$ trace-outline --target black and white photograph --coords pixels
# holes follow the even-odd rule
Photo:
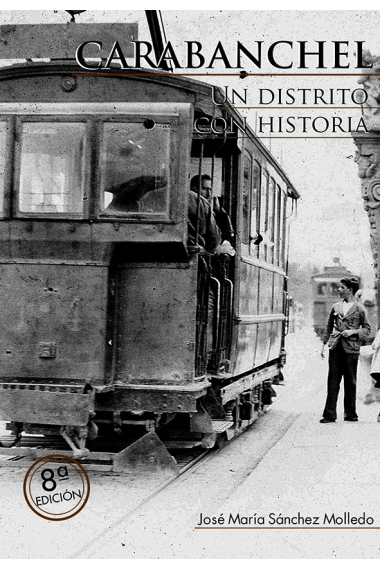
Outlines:
[[[0,544],[0,559],[7,560],[216,560],[379,559],[380,503],[380,325],[379,321],[380,149],[380,10],[288,9],[237,10],[233,6],[179,10],[0,10]]]

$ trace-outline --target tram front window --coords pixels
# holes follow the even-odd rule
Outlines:
[[[326,295],[327,291],[327,285],[326,283],[322,283],[318,285],[317,290],[318,295]]]
[[[83,210],[85,134],[86,125],[82,123],[48,123],[25,122],[22,126],[21,148],[19,210],[23,213],[50,214],[81,214]]]
[[[125,213],[166,214],[168,209],[168,204],[170,145],[170,126],[156,123],[152,120],[147,120],[142,123],[105,123],[103,129],[103,141],[101,155],[103,201],[102,212],[108,215],[125,215]]]

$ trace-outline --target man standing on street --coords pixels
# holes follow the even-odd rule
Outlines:
[[[356,410],[356,392],[357,370],[361,341],[369,335],[370,327],[364,307],[355,301],[354,297],[359,287],[358,280],[354,278],[343,278],[339,289],[339,293],[342,300],[334,304],[330,314],[325,334],[321,355],[324,359],[324,347],[327,342],[329,349],[329,367],[326,405],[320,423],[328,423],[336,421],[337,414],[336,410],[341,378],[344,377],[344,421],[358,421]]]

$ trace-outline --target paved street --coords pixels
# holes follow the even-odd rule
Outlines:
[[[337,424],[319,425],[325,397],[327,362],[320,359],[320,343],[310,328],[289,336],[288,342],[288,364],[286,370],[286,387],[276,387],[279,396],[271,410],[249,430],[207,461],[197,466],[155,497],[144,503],[161,482],[151,479],[91,476],[91,494],[89,502],[79,515],[66,521],[53,522],[40,519],[27,506],[22,494],[23,470],[0,469],[1,516],[0,527],[3,539],[0,549],[0,557],[35,558],[61,557],[92,558],[379,558],[379,531],[373,527],[380,527],[380,489],[378,478],[380,451],[378,446],[380,425],[376,420],[380,405],[363,406],[362,400],[369,387],[368,371],[362,363],[358,393],[359,423],[343,423],[341,402]],[[366,517],[372,528],[357,528],[350,530],[339,528],[339,519],[345,512],[354,517]],[[273,528],[290,526],[284,517],[300,517],[301,525],[309,516],[321,528],[291,528]],[[197,529],[207,517],[224,517],[224,526],[244,528]],[[336,528],[324,529],[336,516]]]
[[[380,526],[380,489],[377,476],[380,456],[378,443],[380,426],[376,421],[379,405],[364,406],[361,401],[369,387],[368,371],[361,362],[358,409],[361,421],[356,424],[342,421],[343,412],[340,405],[340,418],[336,424],[326,425],[319,424],[325,396],[326,361],[319,359],[320,343],[309,329],[291,337],[288,344],[289,358],[286,388],[277,388],[279,398],[272,410],[259,424],[213,459],[213,466],[205,463],[185,480],[181,480],[136,514],[126,525],[122,524],[102,541],[81,554],[87,557],[121,557],[254,558],[379,558],[379,529],[356,529],[352,530],[324,529],[326,514],[330,525],[333,514],[337,523],[345,511],[352,515],[374,518],[373,526]],[[226,521],[240,513],[242,522],[252,516],[251,526],[257,527],[260,515],[268,528],[277,519],[283,527],[281,517],[308,516],[322,528],[312,529],[219,529],[194,530],[200,519],[200,512],[204,518],[223,515]]]

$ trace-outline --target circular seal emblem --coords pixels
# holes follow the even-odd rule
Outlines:
[[[69,519],[79,513],[84,507],[89,498],[90,490],[90,481],[87,473],[81,464],[69,456],[61,455],[51,455],[39,459],[30,467],[24,479],[23,490],[27,504],[37,515],[48,520],[56,521]]]

